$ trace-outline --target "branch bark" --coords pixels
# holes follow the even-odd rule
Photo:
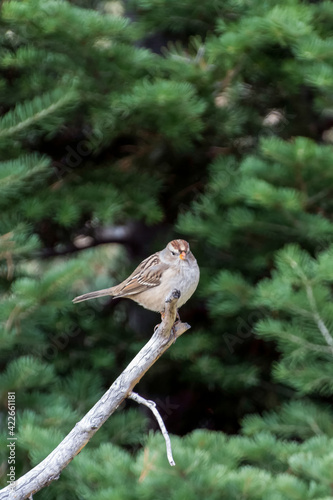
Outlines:
[[[176,305],[180,294],[179,290],[173,290],[165,300],[165,316],[151,338],[140,351],[103,396],[85,416],[81,419],[64,439],[46,458],[30,471],[10,485],[0,491],[0,500],[24,500],[60,477],[61,472],[84,447],[96,432],[125,399],[129,396],[134,387],[148,370],[171,345],[177,338],[191,327],[186,323],[175,322],[177,310]]]

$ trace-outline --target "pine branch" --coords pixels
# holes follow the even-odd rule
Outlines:
[[[94,406],[75,426],[60,444],[39,464],[19,479],[12,485],[5,487],[0,493],[0,499],[20,500],[28,497],[58,479],[62,471],[84,447],[98,430],[119,406],[131,393],[134,387],[148,370],[171,345],[177,338],[191,327],[186,323],[175,322],[177,310],[176,305],[180,294],[179,290],[173,290],[165,300],[165,316],[151,338],[98,402]]]
[[[313,290],[307,277],[298,264],[295,260],[291,260],[291,264],[292,268],[297,268],[300,276],[302,280],[305,287],[306,293],[311,310],[312,316],[319,330],[330,349],[333,354],[333,338],[330,333],[319,313],[318,307],[316,301]]]
[[[78,97],[73,87],[68,89],[62,88],[58,88],[41,96],[37,96],[32,100],[17,104],[15,108],[2,117],[0,121],[0,139],[8,136],[12,136],[21,132],[34,125],[39,124],[47,119],[53,119],[52,127],[55,128],[55,120],[59,111],[74,106],[74,102],[78,102]],[[59,123],[65,121],[63,117],[58,118]]]
[[[307,280],[305,284],[306,288],[306,292],[310,305],[313,315],[315,321],[320,332],[324,338],[327,344],[330,348],[333,354],[333,339],[329,331],[319,313],[313,291],[308,281]]]
[[[121,244],[126,246],[135,253],[142,251],[147,241],[152,239],[156,235],[156,231],[165,229],[163,225],[155,226],[153,235],[151,228],[143,223],[136,221],[130,221],[123,225],[117,225],[103,226],[90,229],[87,231],[82,230],[82,236],[67,245],[63,245],[60,249],[56,247],[48,247],[41,249],[39,254],[41,258],[46,258],[65,255],[75,253],[107,243],[112,243]]]
[[[89,236],[87,242],[84,241],[74,242],[64,246],[60,249],[53,247],[47,248],[43,248],[40,253],[41,258],[46,258],[65,255],[78,252],[106,243],[114,243],[128,245],[137,245],[138,243],[137,239],[138,229],[137,224],[130,223],[125,225],[103,227],[99,228],[82,237]],[[140,233],[142,233],[143,229],[140,225]]]

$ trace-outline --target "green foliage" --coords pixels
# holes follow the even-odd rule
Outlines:
[[[202,129],[201,116],[205,108],[205,104],[197,99],[193,88],[188,83],[180,83],[161,80],[156,80],[154,83],[144,80],[134,86],[128,95],[122,95],[118,102],[116,97],[112,104],[121,118],[125,118],[136,127],[142,124],[149,129],[154,128],[157,132],[165,134],[166,139],[171,141],[175,148],[183,149],[191,145],[191,140],[198,138],[198,134]]]
[[[284,438],[291,438],[306,439],[315,435],[319,436],[326,435],[332,438],[333,432],[331,410],[327,407],[315,404],[308,400],[297,400],[283,404],[278,413],[274,412],[265,412],[263,416],[255,415],[246,416],[243,421],[243,431],[246,435],[255,436],[261,432],[270,432]]]
[[[235,2],[218,0],[212,3],[211,2],[194,4],[189,0],[182,1],[181,3],[174,0],[169,1],[165,0],[132,0],[131,5],[136,9],[143,14],[143,23],[145,28],[149,31],[155,32],[159,30],[166,30],[177,33],[181,36],[196,33],[205,33],[215,26],[216,20],[225,16],[232,15],[233,17],[246,8],[245,2]]]
[[[151,435],[142,451],[134,462],[127,453],[109,444],[104,444],[89,457],[82,454],[70,465],[66,474],[80,483],[79,493],[81,498],[105,499],[110,497],[135,499],[139,495],[145,498],[166,498],[179,499],[189,496],[195,499],[205,497],[220,499],[238,499],[243,496],[250,499],[272,498],[283,499],[318,499],[330,498],[330,486],[331,472],[329,468],[332,440],[326,437],[314,438],[305,444],[276,440],[272,435],[265,433],[258,434],[256,438],[227,437],[221,433],[215,433],[204,431],[197,431],[182,439],[172,436],[176,467],[171,469],[166,460],[164,440],[159,435]],[[315,462],[317,472],[316,476],[311,467]],[[130,489],[125,487],[130,483],[134,486]],[[111,469],[115,474],[107,474]]]
[[[7,461],[7,392],[16,391],[17,478],[45,457],[93,405],[146,340],[158,320],[132,304],[105,299],[73,306],[73,296],[121,282],[147,254],[159,249],[172,237],[187,237],[202,269],[198,293],[180,312],[193,328],[146,374],[137,391],[155,400],[172,434],[173,449],[177,467],[169,468],[162,436],[146,432],[157,427],[151,415],[127,402],[110,418],[54,484],[37,494],[37,498],[75,499],[198,498],[216,499],[323,500],[332,498],[332,379],[333,327],[332,290],[333,275],[332,132],[332,38],[333,7],[331,2],[306,3],[294,0],[256,2],[236,1],[199,2],[166,0],[131,0],[131,21],[120,2],[37,0],[22,2],[13,0],[2,5],[0,36],[0,286],[1,440],[1,470],[5,472]],[[161,42],[154,52],[145,46]]]
[[[333,310],[331,303],[330,275],[317,272],[320,260],[327,262],[327,257],[332,255],[332,247],[318,255],[318,260],[310,257],[308,253],[293,244],[277,253],[277,264],[271,279],[261,281],[257,288],[256,305],[268,308],[274,312],[275,319],[271,318],[262,320],[257,324],[257,332],[264,337],[272,338],[276,341],[283,356],[276,366],[274,372],[277,380],[287,383],[303,394],[311,393],[316,394],[331,395],[333,388],[331,374],[331,360],[333,352],[333,339],[330,332],[332,328]]]
[[[65,89],[60,87],[56,89],[51,93],[39,96],[27,102],[18,105],[11,111],[4,115],[0,123],[1,132],[0,133],[0,141],[9,137],[14,136],[19,139],[21,134],[26,135],[29,129],[30,140],[35,136],[33,135],[38,133],[37,131],[49,133],[53,132],[59,128],[66,119],[65,111],[73,102],[78,101],[76,94],[70,89]]]
[[[0,379],[1,383],[1,391],[2,389],[1,399],[5,398],[8,392],[15,391],[22,391],[30,388],[31,387],[38,388],[50,385],[54,380],[54,376],[53,367],[31,357],[25,356],[16,359],[7,366],[6,372],[2,374]]]
[[[49,160],[44,157],[39,157],[35,155],[23,157],[5,162],[1,162],[0,167],[0,190],[1,204],[5,205],[13,198],[17,198],[27,192],[31,191],[44,181],[45,177],[49,175]]]

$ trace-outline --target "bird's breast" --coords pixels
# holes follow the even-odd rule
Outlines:
[[[180,307],[187,302],[192,295],[196,289],[199,281],[200,274],[198,265],[195,260],[195,265],[189,265],[189,262],[183,261],[179,267],[176,273],[171,269],[166,271],[163,277],[163,284],[168,290],[168,294],[172,289],[177,289],[180,291],[181,295],[178,301],[177,307]]]

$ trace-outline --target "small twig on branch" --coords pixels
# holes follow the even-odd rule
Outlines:
[[[176,466],[175,462],[173,458],[170,438],[162,418],[156,407],[156,403],[151,400],[147,400],[135,392],[131,392],[131,394],[127,397],[130,399],[146,406],[151,410],[155,417],[160,427],[161,431],[166,443],[167,456],[170,466]]]
[[[89,441],[96,432],[128,396],[134,387],[148,370],[157,360],[172,344],[177,338],[191,327],[186,323],[175,322],[177,310],[177,302],[181,292],[173,290],[166,299],[163,319],[151,338],[140,351],[102,397],[86,415],[81,419],[64,439],[46,458],[30,471],[10,485],[0,491],[0,500],[23,500],[50,484],[54,480],[59,478],[61,472]]]

